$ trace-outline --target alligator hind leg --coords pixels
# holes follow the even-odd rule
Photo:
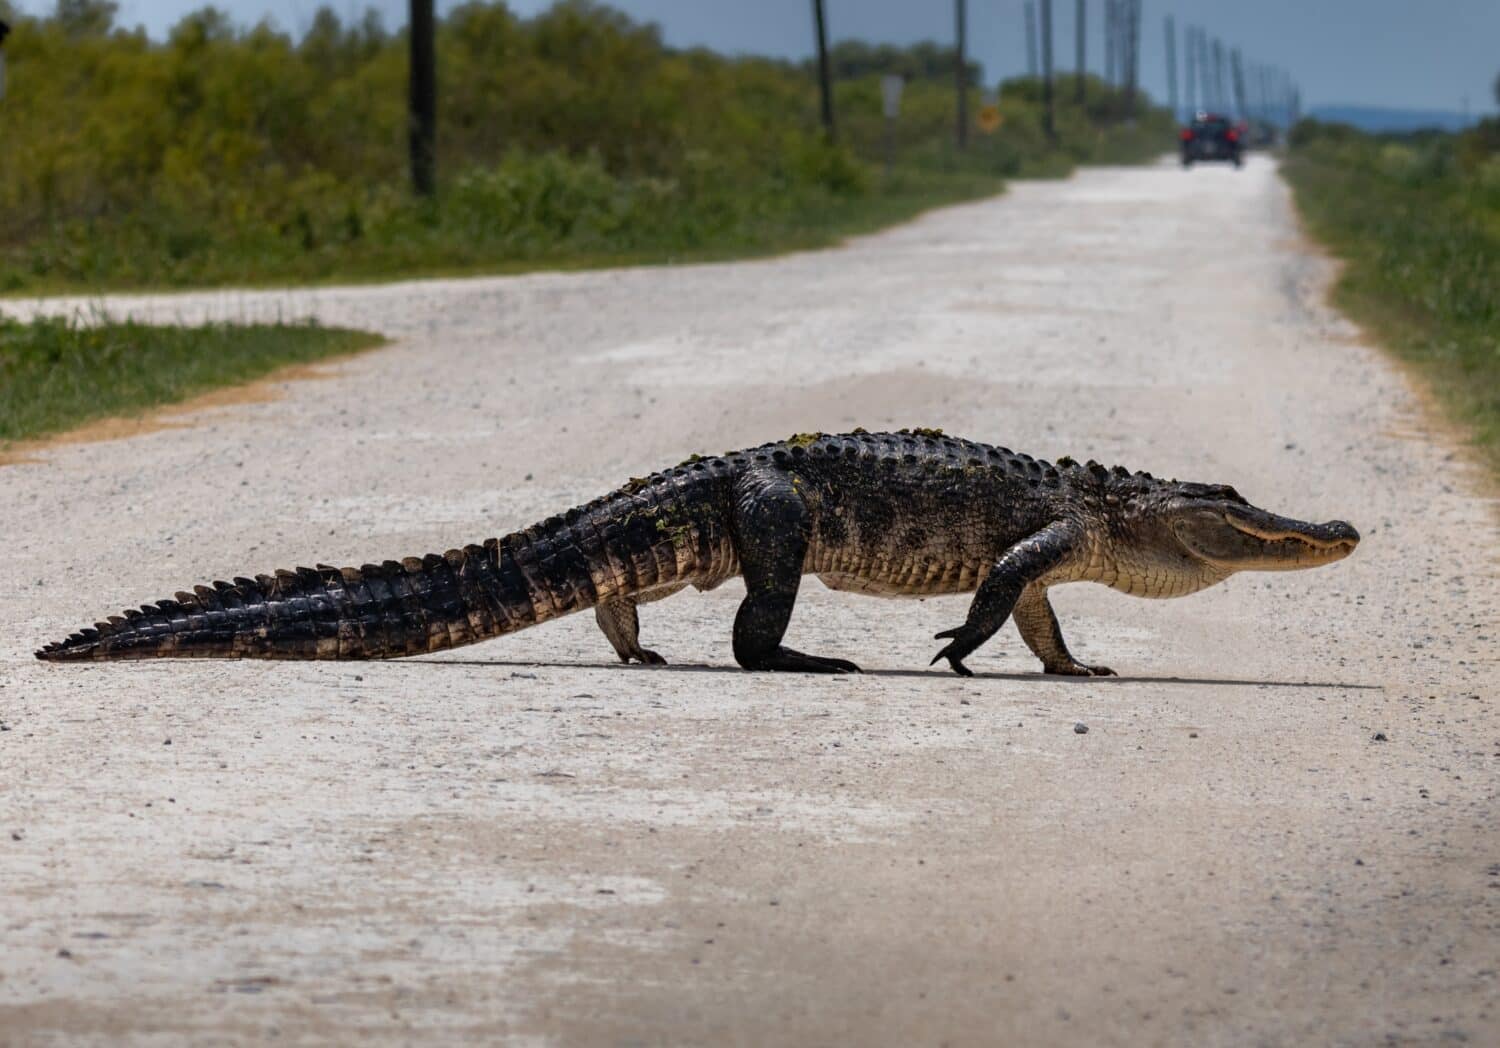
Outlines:
[[[642,647],[639,642],[639,621],[636,600],[628,597],[616,597],[601,602],[595,606],[596,620],[622,662],[628,663],[633,659],[645,664],[665,664],[666,660],[656,652]]]
[[[735,659],[744,669],[825,673],[859,672],[859,666],[845,660],[808,655],[782,646],[781,642],[789,623],[799,586],[812,527],[810,511],[786,474],[776,470],[754,471],[746,475],[736,491],[733,512],[734,536],[747,592],[734,621],[733,644]]]
[[[1042,661],[1046,674],[1081,676],[1114,676],[1115,672],[1107,667],[1080,663],[1069,652],[1044,587],[1037,582],[1023,588],[1011,614],[1024,643]]]

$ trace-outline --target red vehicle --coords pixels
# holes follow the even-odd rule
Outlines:
[[[1229,161],[1237,167],[1243,166],[1242,154],[1245,135],[1243,126],[1234,124],[1226,117],[1215,114],[1199,113],[1189,125],[1180,131],[1182,166],[1189,167],[1197,161]]]

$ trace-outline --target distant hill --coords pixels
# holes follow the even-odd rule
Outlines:
[[[1311,107],[1307,115],[1323,121],[1346,123],[1368,132],[1404,132],[1429,129],[1457,131],[1477,123],[1486,113],[1472,114],[1467,117],[1460,111],[1401,109],[1353,105],[1323,105]]]

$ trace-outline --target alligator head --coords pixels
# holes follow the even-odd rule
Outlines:
[[[1117,579],[1107,581],[1115,588],[1146,597],[1180,596],[1210,586],[1239,571],[1281,571],[1313,568],[1341,560],[1352,552],[1361,538],[1355,528],[1342,520],[1312,523],[1277,515],[1254,506],[1229,486],[1156,481],[1145,492],[1137,489],[1115,503],[1121,507],[1110,530],[1113,548],[1104,553],[1114,566]]]

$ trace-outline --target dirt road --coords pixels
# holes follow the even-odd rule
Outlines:
[[[1318,303],[1330,267],[1306,251],[1269,162],[1243,170],[1097,170],[946,211],[838,250],[760,262],[294,292],[199,294],[109,303],[153,318],[315,316],[388,333],[397,341],[270,401],[210,409],[180,427],[109,443],[63,446],[0,474],[0,1043],[246,1041],[772,1044],[1500,1044],[1500,614],[1494,509],[1396,370]],[[1115,666],[1119,680],[1044,679],[1009,627],[973,661],[975,680],[927,669],[935,633],[963,617],[962,601],[883,602],[805,586],[790,643],[863,663],[866,675],[836,679],[739,673],[728,650],[738,586],[647,607],[642,638],[674,663],[664,670],[619,667],[589,615],[434,659],[380,664],[147,663],[84,667],[35,663],[31,649],[103,614],[201,581],[317,561],[348,563],[443,549],[513,529],[695,452],[854,426],[926,425],[1052,457],[1067,454],[1233,485],[1266,508],[1310,519],[1348,518],[1365,534],[1354,558],[1318,572],[1241,577],[1189,600],[1147,603],[1084,585],[1056,597],[1074,652]]]

